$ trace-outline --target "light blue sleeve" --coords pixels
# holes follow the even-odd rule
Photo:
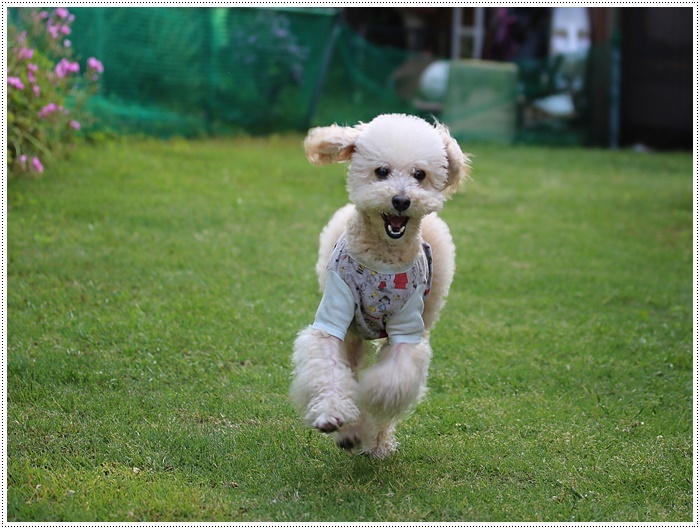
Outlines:
[[[386,329],[390,344],[405,343],[409,343],[416,344],[421,342],[425,328],[422,316],[424,305],[423,299],[425,290],[424,285],[417,288],[399,312],[390,319],[386,325]]]
[[[348,286],[336,272],[332,271],[328,271],[326,279],[326,283],[323,295],[312,327],[325,332],[343,341],[354,316],[355,308],[355,303],[354,298]]]

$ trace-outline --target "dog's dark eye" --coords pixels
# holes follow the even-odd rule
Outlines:
[[[375,171],[376,176],[380,178],[386,178],[389,174],[390,170],[386,167],[378,167]]]
[[[426,178],[426,174],[425,171],[419,169],[414,172],[414,175],[413,175],[416,180],[421,181],[425,179]]]

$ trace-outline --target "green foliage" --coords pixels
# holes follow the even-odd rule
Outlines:
[[[82,109],[86,97],[95,92],[104,66],[92,56],[82,66],[73,59],[70,37],[74,17],[66,8],[57,8],[50,12],[33,8],[18,8],[13,12],[16,20],[8,26],[8,40],[9,46],[7,58],[8,110],[7,118],[8,136],[8,167],[12,173],[31,171],[43,173],[45,161],[53,161],[65,155],[77,139],[77,132],[89,123],[90,118]]]
[[[458,269],[449,300],[431,339],[435,350],[427,398],[399,428],[400,450],[389,460],[377,461],[340,452],[329,438],[304,428],[288,402],[289,357],[296,332],[311,321],[319,299],[313,268],[319,231],[334,210],[346,202],[343,166],[312,168],[303,155],[300,136],[259,140],[172,142],[132,141],[79,148],[69,162],[56,163],[48,179],[11,179],[8,184],[7,345],[7,521],[618,521],[693,521],[692,155],[473,146],[473,180],[443,210],[458,249]]]

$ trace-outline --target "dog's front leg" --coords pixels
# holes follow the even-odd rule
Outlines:
[[[413,408],[425,393],[428,369],[432,355],[432,351],[428,340],[425,336],[420,343],[408,343],[386,344],[380,350],[376,363],[361,373],[358,390],[358,400],[363,408],[367,410],[380,421],[394,420]]]
[[[359,411],[355,401],[357,384],[348,360],[345,344],[339,339],[313,327],[308,327],[299,334],[295,342],[292,360],[294,366],[293,379],[290,390],[291,399],[307,424],[323,432],[332,432],[358,419]]]

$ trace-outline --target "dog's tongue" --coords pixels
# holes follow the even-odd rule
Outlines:
[[[406,221],[406,217],[400,216],[388,215],[388,213],[385,217],[388,222],[392,227],[394,231],[398,231],[404,225]]]
[[[385,214],[384,213],[383,217],[385,221],[385,228],[387,233],[391,238],[396,239],[401,238],[404,234],[406,229],[406,225],[408,221],[408,217]]]

